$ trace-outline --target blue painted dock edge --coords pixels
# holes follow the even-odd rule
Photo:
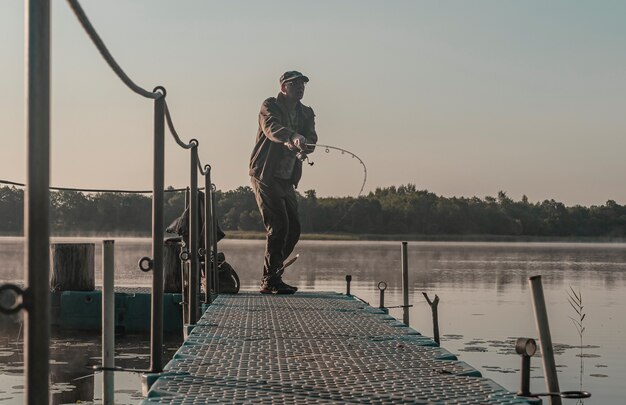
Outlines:
[[[262,295],[258,293],[245,292],[237,295],[221,295],[207,309],[185,342],[166,366],[163,374],[151,376],[151,386],[142,404],[203,404],[226,403],[267,404],[388,403],[439,404],[541,404],[541,400],[520,398],[489,379],[483,378],[479,372],[431,340],[378,309],[372,307],[353,297],[331,292],[300,292],[291,296]]]

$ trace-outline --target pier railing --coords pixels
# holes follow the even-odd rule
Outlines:
[[[46,404],[49,400],[50,317],[49,274],[49,248],[50,240],[49,221],[50,183],[50,0],[26,0],[26,32],[25,49],[27,74],[26,85],[27,115],[26,119],[27,155],[27,175],[24,217],[25,253],[24,287],[8,284],[0,286],[0,293],[9,292],[15,296],[15,303],[9,307],[0,306],[0,312],[5,314],[24,311],[25,338],[24,342],[25,404]],[[151,306],[151,343],[149,372],[160,372],[163,368],[163,288],[164,196],[164,148],[166,123],[176,143],[182,148],[190,151],[189,241],[187,246],[188,284],[188,295],[185,300],[188,306],[189,324],[195,324],[198,318],[200,262],[205,261],[205,304],[211,303],[211,290],[218,294],[217,271],[217,227],[215,209],[215,186],[211,180],[211,165],[202,165],[198,151],[199,143],[196,138],[184,143],[176,132],[166,100],[167,90],[159,85],[150,91],[136,84],[115,60],[100,37],[77,0],[67,0],[78,20],[106,62],[123,83],[132,91],[153,101],[153,139],[152,236],[151,257],[140,258],[139,267],[145,271],[152,271]],[[198,209],[198,172],[204,177],[205,198],[204,221],[204,249],[199,247],[200,213]]]

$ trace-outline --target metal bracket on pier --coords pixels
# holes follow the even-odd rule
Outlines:
[[[24,289],[17,285],[13,284],[5,284],[0,286],[0,313],[7,315],[15,314],[16,313],[23,309],[28,310],[28,301],[26,298],[28,293],[28,289]],[[1,300],[2,296],[6,292],[12,293],[15,298],[13,304],[9,306],[4,306]]]
[[[181,260],[181,261],[185,261],[185,262],[190,260],[190,256],[188,251],[186,250],[182,250],[179,256]]]
[[[591,393],[584,391],[567,391],[543,393],[531,393],[529,388],[530,380],[530,358],[536,353],[537,345],[534,339],[530,338],[518,338],[515,347],[516,352],[521,356],[522,362],[520,371],[521,373],[521,385],[517,395],[521,397],[538,397],[543,396],[558,397],[566,399],[582,399],[591,397]]]
[[[384,307],[387,309],[405,308],[410,308],[414,306],[411,304],[407,305],[403,305],[391,306]]]
[[[154,268],[154,262],[151,258],[147,257],[143,257],[139,260],[138,265],[140,270],[144,272],[148,272]]]
[[[379,309],[380,309],[388,313],[388,311],[385,307],[384,302],[385,291],[387,287],[387,283],[383,281],[380,281],[377,286],[380,292],[379,303]]]

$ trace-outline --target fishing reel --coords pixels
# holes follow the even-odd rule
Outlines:
[[[311,166],[315,165],[314,164],[314,162],[310,161],[307,154],[303,151],[299,151],[296,155],[296,156],[299,160],[303,162],[305,161]]]

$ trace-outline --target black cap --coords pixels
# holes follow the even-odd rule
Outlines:
[[[302,72],[294,71],[288,71],[281,75],[279,81],[281,85],[287,82],[302,78],[303,79],[305,83],[309,82],[309,78],[301,73]]]

